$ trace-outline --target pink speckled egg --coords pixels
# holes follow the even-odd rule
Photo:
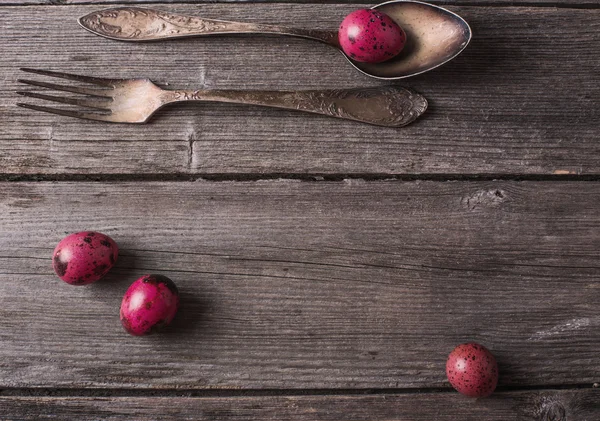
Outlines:
[[[103,277],[114,265],[118,256],[118,245],[108,236],[101,233],[88,231],[71,234],[61,240],[53,252],[53,267],[59,278],[68,283],[74,285],[85,285],[95,282]]]
[[[179,293],[177,288],[173,281],[165,276],[152,274],[143,276],[134,282],[128,289],[123,298],[120,311],[120,318],[123,326],[127,332],[135,336],[140,336],[149,334],[159,330],[170,323],[174,317],[178,309],[179,303]]]
[[[487,397],[493,393],[497,385],[499,373],[496,359],[488,349],[481,345],[476,343],[467,343],[457,346],[449,355],[446,365],[446,372],[448,380],[455,389],[462,394],[471,397]]]
[[[340,46],[347,56],[358,62],[377,63],[388,60],[398,55],[404,47],[406,42],[406,35],[402,28],[386,14],[373,9],[359,9],[346,16],[339,27],[338,36]]]

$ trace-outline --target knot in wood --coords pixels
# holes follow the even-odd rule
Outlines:
[[[473,193],[463,198],[462,203],[470,210],[474,210],[478,208],[487,208],[494,207],[498,206],[506,200],[506,195],[504,191],[500,189],[492,189],[490,190],[480,190]]]
[[[543,406],[541,413],[540,421],[567,421],[566,415],[566,411],[563,405],[560,402],[554,401],[553,402],[549,402]]]

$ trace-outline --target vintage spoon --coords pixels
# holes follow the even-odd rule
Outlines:
[[[394,0],[373,7],[388,15],[402,27],[407,34],[407,44],[404,49],[397,57],[383,63],[371,64],[355,62],[343,54],[355,68],[369,76],[381,79],[400,79],[416,75],[440,66],[455,57],[466,48],[472,36],[470,27],[460,16],[441,7],[413,0]],[[311,39],[325,43],[341,50],[339,45],[337,31],[313,30],[280,26],[217,20],[174,14],[152,9],[133,7],[118,7],[91,13],[79,19],[79,23],[86,29],[98,35],[112,39],[126,41],[155,41],[163,39],[210,35],[233,34],[278,34]]]

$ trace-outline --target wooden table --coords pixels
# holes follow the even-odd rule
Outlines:
[[[177,106],[162,110],[149,125],[108,125],[17,109],[20,67],[33,67],[107,77],[147,77],[172,88],[309,89],[383,85],[356,72],[331,48],[303,40],[262,37],[228,37],[141,44],[119,43],[97,37],[79,28],[76,18],[115,2],[78,0],[2,0],[0,6],[0,291],[0,420],[186,420],[344,420],[477,421],[497,420],[600,421],[600,59],[600,3],[596,0],[468,0],[443,2],[472,24],[474,40],[460,57],[437,70],[400,82],[426,95],[431,107],[421,119],[404,129],[388,129],[311,115],[255,107],[215,104]],[[224,19],[332,28],[359,4],[346,3],[290,2],[157,2],[156,8]],[[140,339],[126,335],[117,316],[121,299],[130,283],[147,272],[171,276],[182,292],[182,306],[174,324],[165,333]],[[121,247],[120,260],[106,279],[88,287],[72,287],[55,278],[50,260],[54,246],[65,234],[92,229],[111,235]],[[480,341],[496,354],[501,370],[499,389],[490,399],[470,400],[451,390],[445,375],[445,359],[454,346],[465,341]]]

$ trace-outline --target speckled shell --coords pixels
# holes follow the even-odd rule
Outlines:
[[[104,234],[89,231],[71,234],[61,240],[54,250],[53,257],[53,267],[59,278],[68,283],[74,285],[86,285],[97,281],[103,277],[114,265],[118,256],[118,246],[111,238]]]
[[[495,358],[488,349],[483,346],[476,343],[465,343],[456,347],[449,355],[446,366],[446,373],[449,381],[454,388],[462,394],[471,397],[486,397],[492,394],[496,387],[498,380],[498,366]]]
[[[129,288],[125,294],[122,301],[120,313],[120,318],[123,326],[127,332],[135,336],[140,336],[149,334],[154,332],[169,324],[173,319],[179,307],[179,293],[177,288],[171,279],[161,275],[145,275],[134,282]]]
[[[373,9],[360,9],[351,13],[342,21],[338,33],[339,43],[346,55],[355,61],[369,63],[379,63],[391,59],[400,53],[406,42],[406,34],[398,24],[385,14]]]

